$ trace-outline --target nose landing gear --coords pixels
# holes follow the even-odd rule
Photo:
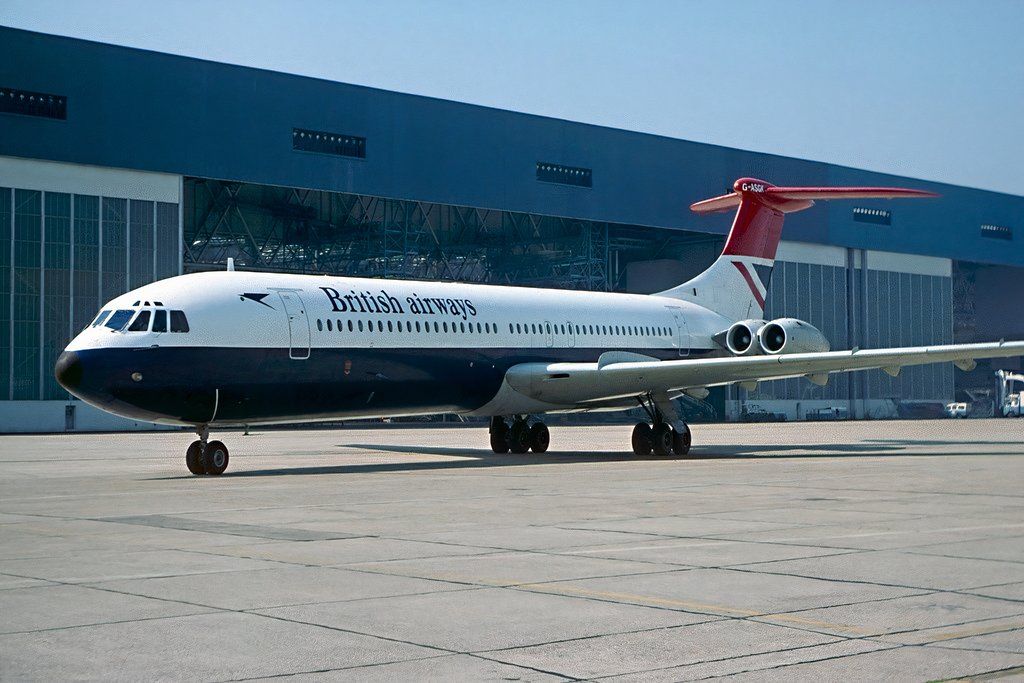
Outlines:
[[[186,466],[191,473],[197,475],[220,475],[226,470],[229,462],[229,452],[223,442],[216,440],[208,442],[209,430],[207,425],[203,425],[196,429],[199,439],[190,444],[186,452]]]

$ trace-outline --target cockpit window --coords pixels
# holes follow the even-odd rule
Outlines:
[[[105,322],[105,326],[116,331],[121,330],[131,319],[135,311],[122,309],[114,312]]]
[[[167,332],[167,310],[156,310],[154,313],[152,328],[152,332]]]
[[[107,317],[112,312],[109,310],[102,310],[97,316],[91,324],[91,327],[95,327],[101,325]]]
[[[189,332],[189,324],[183,311],[177,310],[172,310],[170,313],[170,322],[171,332],[180,332],[185,333]]]
[[[148,330],[151,313],[148,309],[141,311],[128,328],[128,331],[133,332],[144,332]]]

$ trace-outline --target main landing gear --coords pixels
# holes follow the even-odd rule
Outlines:
[[[208,441],[209,430],[207,425],[202,425],[196,429],[199,439],[190,444],[186,452],[186,464],[189,471],[196,475],[221,475],[227,468],[229,460],[229,453],[227,448],[220,440]]]
[[[672,455],[683,456],[689,453],[691,445],[691,433],[687,424],[680,419],[674,407],[667,397],[656,398],[648,396],[638,400],[652,422],[640,422],[633,429],[631,443],[634,454],[638,456],[649,456],[652,452],[659,457],[667,457]]]
[[[496,416],[491,419],[489,430],[491,447],[494,453],[506,453],[523,454],[531,450],[536,453],[542,453],[546,451],[550,443],[550,435],[547,426],[542,422],[538,421],[530,425],[524,416],[516,416],[513,420],[511,426],[503,417]]]

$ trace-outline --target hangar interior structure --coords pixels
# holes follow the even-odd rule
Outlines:
[[[836,349],[1024,338],[1024,320],[1018,303],[1024,290],[1024,197],[968,188],[292,75],[0,27],[0,432],[151,428],[105,414],[69,397],[51,377],[60,350],[110,298],[157,278],[224,267],[230,257],[239,269],[447,280],[647,293],[670,287],[703,270],[719,254],[732,216],[697,217],[688,211],[689,203],[727,191],[735,177],[752,176],[780,184],[903,185],[939,192],[940,199],[915,202],[862,201],[827,203],[788,218],[769,291],[767,315],[801,317],[822,329]],[[746,419],[767,413],[802,419],[828,415],[863,419],[922,414],[971,390],[976,396],[992,389],[994,368],[1019,369],[1019,359],[958,373],[948,365],[907,368],[898,378],[875,372],[836,377],[824,388],[803,380],[767,381],[751,392],[738,387],[715,390],[701,409],[722,419]]]

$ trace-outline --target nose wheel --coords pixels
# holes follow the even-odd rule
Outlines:
[[[191,443],[186,452],[186,466],[193,475],[221,475],[227,468],[229,461],[229,451],[222,441],[207,441],[209,432],[207,426],[196,429],[200,439]]]

